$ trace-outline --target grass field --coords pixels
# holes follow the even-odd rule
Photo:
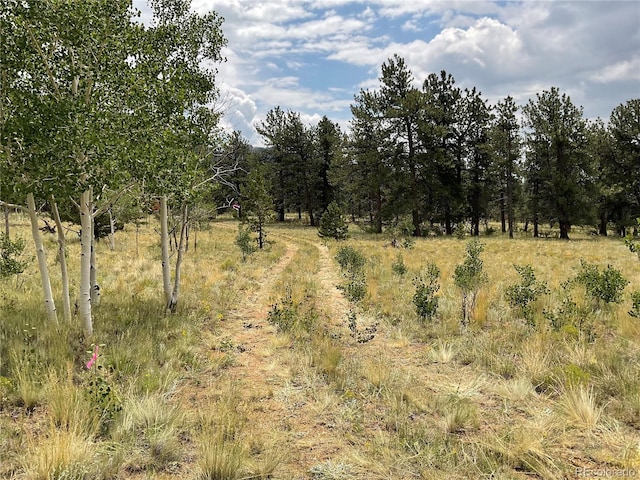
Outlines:
[[[269,248],[243,261],[236,245],[237,221],[221,218],[197,234],[197,249],[191,244],[183,266],[182,295],[176,315],[164,315],[159,238],[153,218],[141,231],[137,253],[134,229],[116,233],[116,249],[110,252],[107,241],[97,244],[102,301],[95,311],[93,337],[83,338],[79,324],[47,324],[35,261],[19,276],[0,281],[0,478],[59,479],[259,479],[542,479],[585,478],[605,472],[640,476],[640,319],[630,316],[632,291],[640,290],[640,263],[620,239],[591,237],[574,231],[572,241],[494,236],[481,237],[483,268],[488,280],[480,286],[468,327],[462,325],[462,295],[453,278],[469,240],[443,237],[418,239],[398,249],[390,246],[391,237],[368,235],[353,225],[347,242],[320,241],[316,230],[289,224],[269,227]],[[619,304],[594,301],[581,284],[565,283],[580,272],[581,260],[604,269],[608,264],[629,281]],[[334,257],[347,244],[365,255],[363,299],[349,302],[337,287],[347,281]],[[433,319],[420,319],[413,302],[415,277],[432,261],[440,269],[437,313]],[[547,292],[528,305],[528,313],[509,304],[504,292],[521,280],[513,265],[531,265],[538,280],[547,283]],[[54,235],[45,237],[54,290],[60,292]],[[77,278],[79,243],[69,233],[72,292]],[[12,235],[29,236],[27,218],[11,216]],[[96,344],[100,346],[94,366],[86,368]]]

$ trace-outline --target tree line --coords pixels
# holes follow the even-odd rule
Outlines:
[[[352,218],[367,221],[374,232],[381,232],[385,226],[396,226],[404,220],[411,235],[420,236],[435,232],[451,235],[461,227],[478,236],[483,221],[500,220],[502,231],[512,237],[518,221],[537,238],[542,232],[541,225],[557,226],[560,238],[568,239],[573,225],[590,225],[603,236],[612,228],[624,235],[640,214],[640,99],[632,99],[614,109],[606,126],[602,120],[585,120],[582,107],[575,106],[569,96],[552,87],[520,107],[510,95],[491,106],[476,88],[458,88],[453,76],[444,71],[429,75],[418,89],[412,74],[401,57],[396,55],[383,63],[379,89],[361,91],[354,97],[349,132],[341,132],[340,127],[325,116],[315,127],[303,124],[299,113],[274,107],[256,127],[267,148],[251,149],[245,141],[244,155],[268,167],[271,196],[281,222],[288,211],[303,213],[313,226],[332,201],[338,201]],[[238,143],[230,147],[238,152]]]

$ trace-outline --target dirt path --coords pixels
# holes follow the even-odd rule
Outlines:
[[[278,336],[274,328],[266,322],[270,307],[269,298],[273,286],[291,262],[308,260],[296,255],[299,249],[295,242],[302,242],[317,248],[319,255],[314,276],[318,289],[318,304],[324,312],[328,330],[337,331],[345,327],[349,304],[337,287],[342,279],[334,266],[328,247],[322,244],[281,234],[277,237],[286,243],[286,253],[262,280],[260,288],[230,315],[224,327],[225,333],[230,336],[239,352],[234,365],[224,373],[236,382],[247,387],[243,390],[244,412],[247,417],[247,425],[253,438],[278,438],[285,448],[286,456],[278,470],[276,478],[299,479],[309,478],[309,470],[314,466],[341,456],[345,443],[328,418],[322,414],[323,408],[318,402],[308,385],[299,384],[300,374],[291,372],[297,368],[312,368],[305,365],[304,355],[297,350],[302,344],[292,350],[292,346],[285,337]],[[303,373],[302,378],[314,378],[316,374],[306,377]]]
[[[287,242],[285,252],[278,262],[261,278],[259,288],[252,293],[235,311],[231,312],[223,327],[226,334],[232,337],[239,353],[232,369],[233,377],[254,384],[265,381],[270,373],[268,368],[269,359],[272,353],[270,346],[276,330],[268,324],[267,319],[270,308],[269,299],[274,284],[294,258],[298,250],[298,246],[291,242]]]
[[[331,326],[336,327],[344,323],[346,317],[350,309],[349,303],[337,286],[342,280],[334,265],[327,246],[319,243],[313,243],[320,253],[319,268],[317,276],[324,299],[325,304],[329,310],[328,314],[331,321]]]
[[[211,340],[207,354],[212,358],[230,355],[234,363],[215,375],[192,394],[191,402],[199,408],[206,408],[217,400],[232,383],[240,396],[240,407],[246,419],[245,434],[257,444],[265,441],[265,448],[274,448],[269,443],[280,442],[280,450],[286,454],[277,470],[275,478],[308,479],[311,467],[344,456],[346,444],[329,413],[307,382],[317,377],[317,373],[306,374],[294,373],[297,368],[314,370],[310,365],[305,365],[304,345],[292,346],[290,338],[276,334],[276,329],[267,321],[275,286],[291,262],[308,261],[298,252],[303,244],[317,248],[318,256],[314,278],[317,287],[318,305],[324,314],[325,325],[331,332],[341,332],[344,338],[349,335],[345,320],[351,307],[337,286],[342,280],[326,245],[305,239],[294,238],[284,234],[273,234],[286,245],[284,254],[260,279],[260,283],[220,325],[220,330]],[[319,389],[331,389],[320,380]]]

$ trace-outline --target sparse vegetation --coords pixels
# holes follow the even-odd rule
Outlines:
[[[103,303],[96,313],[96,337],[84,341],[75,325],[49,325],[41,306],[29,293],[37,281],[37,269],[28,264],[18,289],[7,278],[0,283],[0,338],[0,447],[4,453],[0,476],[22,475],[31,478],[273,478],[418,478],[467,478],[494,474],[509,478],[555,478],[584,462],[612,462],[621,467],[638,468],[636,432],[640,400],[638,326],[632,314],[640,309],[640,278],[625,249],[602,258],[601,240],[585,240],[579,245],[523,240],[527,249],[496,236],[485,239],[482,268],[463,267],[483,279],[468,328],[460,329],[460,259],[466,245],[450,238],[416,239],[411,255],[402,259],[408,272],[420,272],[415,283],[401,281],[392,269],[399,253],[368,234],[355,233],[349,245],[330,244],[327,257],[314,229],[273,225],[273,248],[245,263],[237,260],[236,223],[223,218],[199,234],[198,251],[185,259],[185,277],[199,280],[185,283],[183,311],[165,319],[154,301],[157,282],[145,266],[156,242],[150,226],[141,226],[137,258],[132,234],[117,231],[118,252],[110,253],[106,244],[97,244],[126,278],[105,277]],[[594,264],[608,264],[630,282],[631,293],[605,306],[573,282],[582,257]],[[357,271],[366,272],[366,295],[355,304],[339,307],[326,289]],[[530,308],[536,321],[523,326],[521,306]],[[343,273],[323,278],[335,257]],[[421,311],[439,321],[415,322]],[[28,226],[16,216],[16,234]]]
[[[419,318],[423,321],[432,319],[436,316],[438,308],[438,298],[436,294],[440,288],[438,281],[440,272],[436,264],[430,261],[421,273],[414,278],[414,283],[416,290],[413,297],[413,302],[416,308],[416,312]]]

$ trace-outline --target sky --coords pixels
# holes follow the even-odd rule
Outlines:
[[[607,120],[615,107],[633,98],[640,98],[640,0],[470,1],[442,0],[193,0],[192,9],[202,13],[214,10],[225,19],[222,29],[229,43],[222,52],[228,61],[220,65],[217,80],[220,90],[219,108],[225,113],[221,124],[228,129],[241,131],[251,144],[258,146],[264,143],[254,127],[276,106],[299,113],[306,124],[314,125],[325,115],[348,131],[354,95],[362,89],[378,89],[382,63],[397,54],[403,57],[419,88],[429,74],[447,70],[462,89],[476,87],[492,105],[510,94],[520,105],[553,86],[570,96],[574,104],[584,107],[585,118]],[[150,12],[144,0],[133,0],[144,16]]]

